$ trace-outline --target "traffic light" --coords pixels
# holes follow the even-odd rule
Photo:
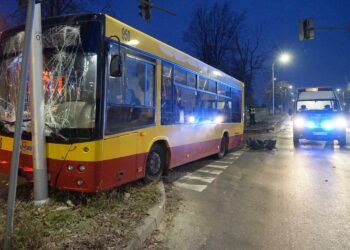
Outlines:
[[[315,33],[314,20],[312,19],[304,19],[299,22],[299,39],[300,41],[307,40],[311,40],[315,38]]]
[[[140,4],[138,6],[140,10],[139,9],[139,14],[144,20],[149,21],[151,17],[151,13],[150,11],[152,7],[153,3],[152,5],[151,0],[140,0]]]

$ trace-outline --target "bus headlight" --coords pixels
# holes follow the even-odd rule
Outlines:
[[[84,183],[84,181],[80,179],[76,180],[76,185],[78,186],[82,186]]]
[[[71,165],[68,165],[67,168],[68,171],[71,171],[75,168]]]
[[[301,117],[296,117],[293,122],[295,127],[300,128],[304,127],[305,124],[305,120]]]
[[[86,168],[84,165],[80,165],[79,167],[78,165],[78,170],[81,172],[85,172]]]

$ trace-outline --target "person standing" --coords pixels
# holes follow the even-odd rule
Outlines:
[[[250,126],[255,125],[256,125],[255,116],[255,108],[251,106],[248,111],[249,112],[250,122]]]

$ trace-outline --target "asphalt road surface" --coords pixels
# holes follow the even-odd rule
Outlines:
[[[290,121],[286,121],[281,131],[275,134],[261,135],[265,137],[273,137],[277,139],[277,150],[271,151],[254,151],[243,148],[229,153],[223,160],[205,159],[176,169],[170,176],[168,181],[174,184],[183,197],[183,201],[179,211],[175,216],[171,223],[162,230],[163,238],[162,248],[187,250],[202,249],[350,249],[350,145],[345,149],[340,149],[337,143],[316,142],[304,141],[299,149],[294,149],[292,142],[292,125]]]

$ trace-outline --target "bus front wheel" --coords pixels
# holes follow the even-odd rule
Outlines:
[[[161,145],[157,144],[153,145],[148,155],[146,165],[146,171],[145,175],[144,180],[147,183],[158,181],[159,181],[162,175],[165,163],[165,154],[164,150]]]

